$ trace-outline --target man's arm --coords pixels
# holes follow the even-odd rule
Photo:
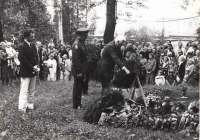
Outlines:
[[[107,51],[112,58],[119,67],[123,70],[124,70],[126,74],[129,74],[130,72],[124,65],[120,59],[117,54],[117,51],[112,47],[110,47]]]
[[[81,67],[82,65],[81,64],[80,51],[80,47],[79,49],[78,44],[74,44],[76,45],[72,48],[72,62],[74,67],[77,74],[81,74],[82,72]]]
[[[119,58],[117,54],[117,51],[112,47],[111,47],[107,49],[107,51],[112,58],[118,66],[122,69],[124,66],[124,65]]]

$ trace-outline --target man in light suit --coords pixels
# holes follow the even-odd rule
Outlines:
[[[38,65],[39,63],[37,49],[35,45],[34,43],[33,45],[34,37],[34,33],[32,30],[28,29],[24,31],[23,35],[24,41],[20,44],[18,49],[19,51],[19,56],[18,56],[20,63],[20,76],[21,82],[19,99],[19,103],[18,107],[19,111],[26,112],[27,109],[33,109],[34,107],[33,105],[35,90],[36,76],[39,69],[38,70]]]

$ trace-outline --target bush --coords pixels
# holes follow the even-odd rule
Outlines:
[[[94,80],[95,78],[95,76],[97,68],[98,63],[100,59],[100,57],[101,47],[100,49],[97,45],[93,44],[86,44],[87,54],[87,67],[89,75],[89,79],[92,80],[90,79]]]
[[[116,106],[121,106],[123,104],[124,100],[124,98],[121,92],[117,91],[109,90],[107,90],[105,95],[101,97],[96,99],[89,104],[86,108],[83,114],[83,120],[87,122],[97,124],[101,115],[101,114],[107,107]]]

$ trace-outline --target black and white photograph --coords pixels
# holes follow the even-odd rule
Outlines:
[[[200,0],[0,0],[0,140],[199,140],[199,97],[200,31]]]

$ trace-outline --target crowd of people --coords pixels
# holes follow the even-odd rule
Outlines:
[[[60,79],[69,80],[71,79],[71,60],[72,56],[71,47],[70,45],[61,45],[55,46],[52,39],[48,44],[43,44],[39,41],[36,41],[35,45],[36,45],[38,56],[40,61],[39,62],[39,68],[40,70],[37,76],[37,83],[41,84],[40,83],[40,80],[47,81],[55,81]],[[11,86],[9,85],[14,85],[13,81],[17,78],[19,78],[20,67],[20,63],[18,59],[18,47],[12,43],[7,41],[5,41],[0,43],[0,50],[1,70],[1,75],[2,85],[6,85]]]
[[[131,75],[136,67],[135,67],[138,62],[137,72],[139,69],[139,78],[142,85],[151,84],[163,85],[165,83],[169,85],[180,85],[185,84],[189,86],[198,86],[199,80],[199,68],[200,44],[190,42],[189,41],[185,47],[181,41],[178,42],[177,46],[173,46],[170,40],[167,40],[165,44],[161,45],[157,43],[147,42],[138,42],[131,40],[127,40],[125,36],[121,35],[118,36],[112,41],[104,45],[102,40],[94,40],[91,47],[95,47],[96,52],[90,52],[85,44],[87,40],[88,32],[90,30],[81,28],[76,31],[77,38],[72,46],[68,45],[55,45],[52,38],[48,44],[43,44],[39,41],[36,41],[32,30],[25,30],[23,34],[24,38],[20,45],[17,45],[5,40],[6,41],[0,43],[1,76],[2,85],[9,85],[13,83],[13,80],[20,77],[21,81],[19,103],[19,110],[26,110],[26,108],[33,108],[33,101],[35,85],[36,81],[39,85],[41,80],[46,81],[71,80],[72,74],[74,78],[73,93],[73,108],[77,109],[81,107],[81,94],[87,94],[90,73],[89,66],[89,62],[93,60],[91,53],[99,53],[94,57],[98,57],[99,62],[94,61],[96,70],[94,70],[101,83],[102,89],[102,93],[104,94],[105,89],[110,88],[110,84],[116,77],[114,72],[117,65],[130,79]],[[132,84],[120,80],[120,83],[124,82],[130,85]],[[128,62],[131,66],[127,66]],[[136,76],[133,74],[132,78]]]
[[[155,44],[157,43],[153,44],[150,42],[146,42],[148,43],[142,42],[141,44],[137,42],[132,45],[135,49],[136,53],[139,53],[140,57],[140,62],[142,65],[142,71],[141,80],[142,84],[155,84],[160,85],[164,84],[164,82],[168,85],[175,85],[186,84],[189,86],[197,86],[199,82],[199,58],[200,54],[199,47],[200,46],[195,43],[188,42],[186,46],[183,46],[183,44],[180,40],[177,45],[178,46],[173,46],[169,40],[164,44],[162,45]],[[162,78],[165,80],[160,80],[160,78]]]
[[[165,44],[161,45],[154,43],[154,44],[150,42],[138,42],[130,41],[125,45],[121,47],[121,50],[123,55],[126,60],[130,61],[129,59],[137,60],[139,61],[141,66],[140,71],[139,77],[142,85],[149,84],[165,85],[163,84],[171,85],[180,85],[197,86],[199,82],[199,58],[200,54],[199,49],[199,44],[188,42],[186,46],[183,46],[183,44],[180,40],[177,44],[177,46],[173,46],[171,42],[171,41],[168,40]],[[136,63],[136,60],[131,63]],[[133,54],[135,55],[130,55]]]
[[[178,42],[176,50],[169,40],[165,44],[161,45],[155,43],[153,44],[150,42],[140,42],[130,41],[121,47],[121,51],[124,57],[126,57],[129,55],[124,53],[130,53],[134,52],[140,57],[140,61],[142,68],[140,78],[142,85],[147,84],[164,84],[164,80],[167,85],[177,85],[182,83],[186,83],[190,86],[197,86],[199,81],[199,72],[198,74],[199,66],[199,58],[200,54],[199,45],[194,43],[189,42],[184,47],[181,41]],[[39,65],[40,71],[37,76],[37,82],[40,83],[40,80],[48,81],[65,80],[71,80],[72,51],[70,45],[63,45],[55,46],[52,39],[48,44],[43,44],[39,41],[36,42],[36,47],[38,52],[39,60],[40,60]],[[15,79],[19,76],[19,66],[20,64],[18,58],[18,49],[13,43],[5,41],[0,43],[1,76],[2,84],[10,85],[14,84],[13,81]],[[94,46],[100,46],[102,50],[103,48],[102,40],[98,41],[94,40]],[[130,51],[125,51],[129,49]],[[129,48],[133,48],[132,50]]]

